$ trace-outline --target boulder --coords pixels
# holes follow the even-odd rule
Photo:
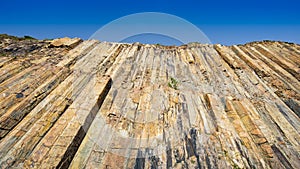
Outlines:
[[[78,38],[71,38],[73,39],[66,37],[64,38],[60,38],[52,40],[49,47],[68,47],[73,48],[77,46],[78,44],[82,42],[82,39]]]

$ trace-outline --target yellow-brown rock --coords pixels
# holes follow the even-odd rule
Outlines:
[[[71,39],[72,38],[64,37],[66,38],[61,38],[52,40],[50,44],[50,47],[69,47],[73,48],[78,45],[78,44],[82,42],[83,41],[79,38],[75,38]]]
[[[296,44],[266,41],[232,46],[193,44],[176,47],[152,45],[112,43],[93,40],[83,41],[79,39],[62,38],[51,41],[26,40],[18,41],[7,38],[0,41],[0,168],[164,168],[300,168],[300,81],[300,46]]]

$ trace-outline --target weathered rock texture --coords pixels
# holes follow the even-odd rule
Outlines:
[[[152,45],[111,43],[90,40],[82,42],[76,39],[58,45],[59,41],[15,40],[7,37],[0,40],[0,168],[178,168],[300,168],[300,118],[300,45],[281,42],[256,42],[244,45],[233,46],[190,44],[177,47]]]

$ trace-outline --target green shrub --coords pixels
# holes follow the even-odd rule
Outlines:
[[[171,77],[169,82],[168,85],[170,87],[176,90],[178,90],[178,82],[175,78]]]
[[[30,36],[25,35],[24,38],[21,39],[30,40],[36,40],[36,39]]]

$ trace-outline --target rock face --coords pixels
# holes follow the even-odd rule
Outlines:
[[[175,47],[167,46],[100,42],[93,40],[83,41],[79,40],[76,45],[58,45],[54,48],[49,47],[55,42],[61,40],[47,41],[27,40],[17,41],[5,37],[0,43],[0,168],[178,168],[300,168],[300,66],[300,45],[281,42],[258,42],[235,46],[192,44]]]

